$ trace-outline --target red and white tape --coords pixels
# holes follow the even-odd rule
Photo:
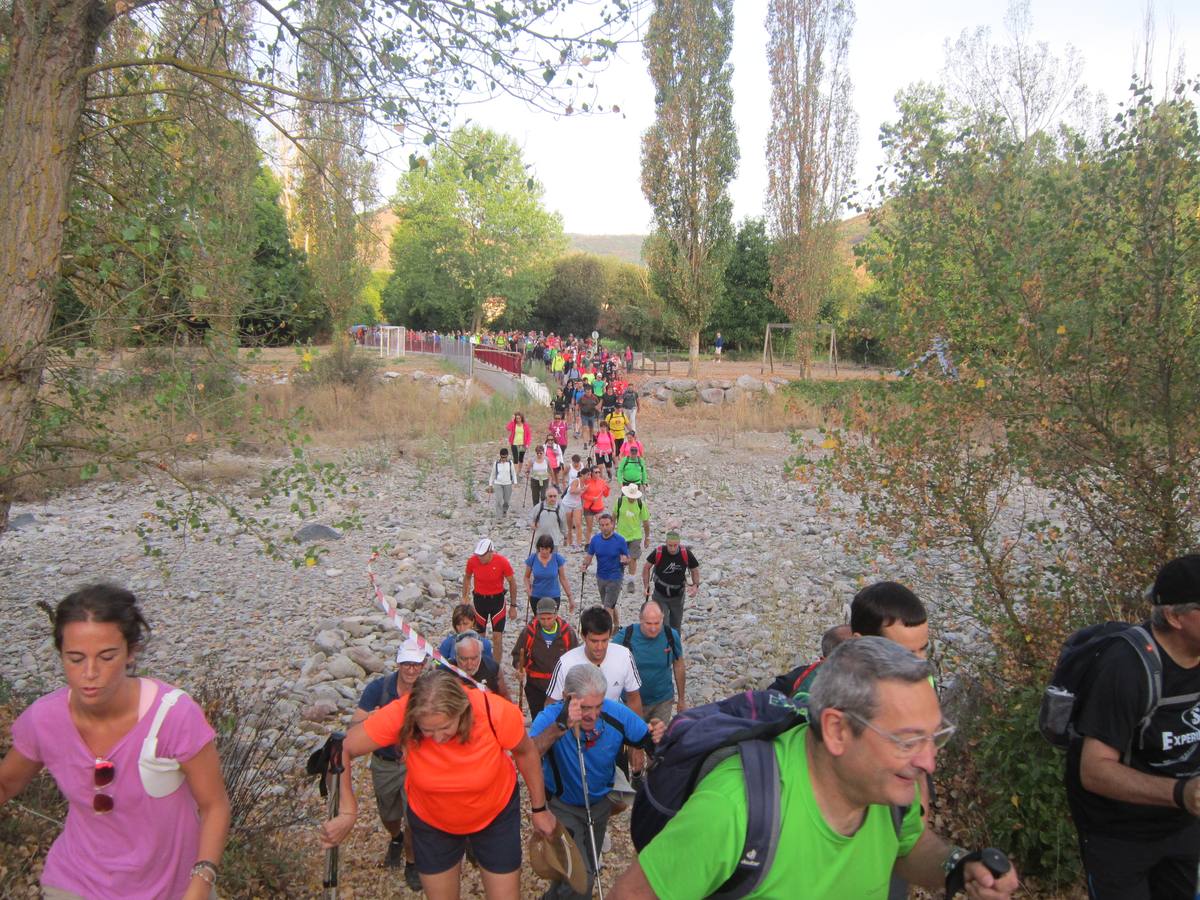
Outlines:
[[[407,622],[400,615],[396,605],[385,596],[380,588],[372,566],[379,557],[378,551],[372,553],[367,566],[367,574],[377,601],[391,622],[407,639],[411,637],[416,641],[418,648],[434,659],[435,663],[442,666],[475,685],[479,690],[488,691],[485,683],[479,681],[451,662],[435,647]]]

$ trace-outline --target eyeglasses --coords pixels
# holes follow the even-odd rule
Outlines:
[[[115,766],[111,761],[100,758],[96,758],[94,765],[94,787],[96,792],[93,797],[93,811],[98,814],[105,814],[111,812],[115,806],[113,796],[99,792],[104,788],[112,784],[115,777]]]
[[[842,710],[845,715],[873,731],[893,744],[898,757],[909,758],[915,755],[928,740],[937,751],[946,746],[956,730],[956,726],[948,722],[930,735],[917,735],[909,737],[900,737],[894,734],[883,731],[865,719],[853,712]]]

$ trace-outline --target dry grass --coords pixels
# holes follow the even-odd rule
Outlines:
[[[670,403],[661,408],[644,408],[638,413],[639,421],[653,424],[656,435],[692,434],[702,430],[718,446],[738,447],[739,435],[749,432],[775,433],[827,424],[829,413],[818,405],[797,397],[779,392],[759,400],[744,398],[735,403],[707,404],[698,400],[683,407],[677,407]]]

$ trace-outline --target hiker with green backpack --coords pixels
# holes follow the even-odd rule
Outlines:
[[[634,577],[643,546],[648,545],[650,537],[650,512],[641,490],[636,484],[628,484],[623,486],[614,506],[613,514],[616,525],[616,532],[627,541],[629,558],[625,580],[626,591],[632,592],[634,587]]]
[[[1150,620],[1137,626],[1109,621],[1074,632],[1066,641],[1040,710],[1039,727],[1050,742],[1066,750],[1066,794],[1078,834],[1082,860],[1093,900],[1192,900],[1200,891],[1200,554],[1187,554],[1162,565],[1148,594],[1152,607]]]
[[[638,857],[614,885],[611,900],[658,897],[667,900],[713,896],[828,900],[886,896],[893,869],[908,881],[951,896],[962,890],[976,900],[1003,900],[1018,890],[1018,875],[1002,852],[991,848],[971,852],[953,846],[924,825],[920,816],[920,775],[934,770],[937,754],[956,730],[943,719],[937,697],[929,681],[930,665],[891,640],[867,636],[839,644],[822,665],[805,713],[778,692],[749,692],[677,715],[661,744],[634,806],[631,832]],[[729,723],[728,739],[717,746],[736,749],[706,773],[701,765],[710,754],[681,755],[690,738]]]

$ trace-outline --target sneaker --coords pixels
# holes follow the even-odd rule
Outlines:
[[[382,865],[386,868],[399,868],[404,862],[404,850],[402,837],[398,837],[397,839],[389,841],[385,857]]]
[[[422,887],[419,873],[415,863],[409,862],[405,864],[404,879],[407,887],[414,892],[420,892]]]

